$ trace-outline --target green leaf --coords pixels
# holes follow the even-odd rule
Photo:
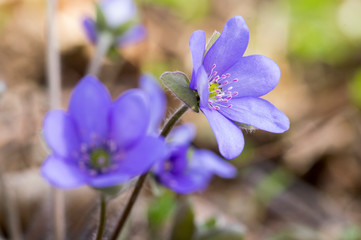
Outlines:
[[[182,101],[190,108],[194,111],[199,112],[198,94],[194,91],[189,88],[189,81],[187,77],[184,73],[180,72],[176,71],[178,72],[166,72],[161,75],[161,79],[167,88],[171,91]]]
[[[150,204],[147,212],[148,220],[149,225],[152,230],[159,231],[162,227],[174,209],[175,207],[174,194],[170,191],[164,190],[161,195],[158,196],[153,199]]]
[[[204,227],[207,229],[214,229],[216,227],[217,223],[217,219],[216,217],[212,217],[208,219],[207,220],[204,224]]]
[[[118,26],[118,27],[111,30],[112,34],[117,37],[117,36],[121,36],[122,35],[127,31],[134,25],[135,25],[137,21],[136,19],[133,19],[125,23]]]
[[[178,205],[179,204],[174,217],[174,223],[171,235],[171,240],[190,240],[192,239],[196,229],[194,221],[194,213],[190,203],[188,199],[184,199],[181,197],[182,198],[178,201]]]
[[[95,4],[96,12],[96,21],[97,29],[101,31],[106,30],[107,28],[107,24],[106,19],[99,5],[100,4]]]
[[[256,193],[259,198],[265,205],[269,204],[271,200],[280,195],[293,181],[293,176],[285,169],[281,167],[279,167],[267,176],[262,179],[258,184],[256,188]]]
[[[240,240],[244,239],[244,233],[243,229],[239,228],[229,228],[225,229],[214,229],[202,234],[198,236],[195,240]]]
[[[206,49],[204,55],[205,56],[209,50],[216,41],[220,36],[221,35],[220,32],[216,31],[214,31],[206,46]]]

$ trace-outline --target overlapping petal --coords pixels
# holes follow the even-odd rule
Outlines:
[[[46,115],[44,119],[43,125],[44,137],[48,145],[55,155],[66,158],[70,158],[78,153],[80,149],[80,141],[77,129],[71,116],[65,112],[60,110],[53,110]]]
[[[130,180],[133,176],[123,172],[121,174],[117,171],[112,171],[114,172],[109,172],[105,174],[94,176],[89,176],[87,179],[87,184],[94,187],[98,188],[102,188],[109,187],[120,184],[122,184]]]
[[[108,91],[102,83],[96,78],[94,76],[88,75],[81,80],[74,89],[69,104],[69,113],[73,118],[77,127],[81,141],[91,145],[97,145],[103,139],[107,139],[109,131],[109,115],[111,104],[111,98]]]
[[[206,117],[214,133],[218,143],[220,152],[222,156],[223,156],[227,159],[232,159],[238,156],[242,152],[244,145],[244,139],[243,134],[240,128],[234,123],[217,111],[213,110],[209,108],[201,108],[202,111]]]
[[[183,124],[173,129],[170,133],[167,138],[167,141],[172,145],[181,146],[186,145],[186,146],[190,145],[193,140],[195,136],[196,130],[193,124]]]
[[[228,118],[238,122],[256,127],[256,128],[271,132],[277,133],[281,133],[289,129],[290,122],[286,115],[269,102],[265,100],[260,98],[248,97],[232,99],[233,108],[222,109],[221,113]]]
[[[149,126],[148,128],[148,132],[153,133],[158,133],[160,125],[165,115],[166,107],[166,98],[165,94],[156,79],[152,76],[148,74],[145,74],[141,76],[139,84],[140,84],[140,88],[145,91],[148,97],[148,102],[151,109]]]
[[[267,57],[260,55],[252,55],[245,57],[239,58],[237,62],[230,68],[225,72],[230,74],[231,79],[227,87],[233,87],[233,91],[239,92],[236,98],[241,97],[250,96],[255,97],[259,97],[265,95],[276,87],[279,81],[280,77],[280,70],[277,64],[272,60]],[[232,79],[238,79],[238,82],[233,82]]]
[[[138,24],[133,26],[116,40],[117,46],[120,47],[125,47],[132,44],[135,44],[141,41],[146,38],[147,33],[146,28],[145,29],[144,25]]]
[[[97,40],[97,31],[96,24],[94,20],[88,17],[85,17],[82,22],[84,28],[86,33],[87,37],[92,44],[96,44]]]
[[[119,162],[118,167],[120,173],[124,174],[128,174],[132,176],[136,176],[144,173],[151,168],[154,163],[161,160],[166,157],[166,148],[165,143],[163,138],[150,136],[146,136],[131,148],[127,150],[123,159]]]
[[[61,188],[68,189],[77,187],[86,184],[86,179],[84,173],[80,171],[80,169],[73,163],[67,161],[62,158],[57,157],[53,155],[50,155],[43,164],[41,168],[41,172],[44,178],[45,178],[54,186]]]
[[[138,142],[145,135],[148,128],[149,123],[150,113],[146,101],[146,96],[143,91],[137,89],[129,90],[123,94],[114,102],[110,121],[111,131],[111,138],[115,141],[116,145],[122,149],[128,148],[132,146]]]
[[[206,40],[205,32],[200,30],[194,32],[193,33],[190,38],[189,45],[191,52],[192,56],[193,68],[192,78],[190,84],[190,88],[194,90],[196,90],[196,73],[202,64],[205,50]]]
[[[196,75],[196,79],[197,89],[200,99],[200,100],[199,104],[200,108],[207,108],[209,104],[208,105],[209,91],[209,83],[207,75],[203,66],[201,66],[198,70]]]
[[[189,194],[194,192],[198,192],[204,190],[207,186],[211,178],[211,175],[207,174],[204,173],[206,172],[191,170],[184,174],[178,175],[172,175],[168,173],[159,177],[162,183],[166,186],[170,188],[174,191],[180,194]]]
[[[216,64],[216,71],[219,73],[223,73],[239,60],[240,57],[242,57],[247,47],[249,39],[249,31],[247,26],[242,16],[236,16],[227,21],[222,32],[220,36],[217,40],[212,46],[209,50],[204,58],[203,64],[207,73],[210,72],[213,65]]]
[[[197,159],[197,160],[201,166],[202,167],[211,173],[217,174],[219,176],[225,178],[230,178],[234,177],[237,173],[237,169],[230,164],[211,151],[207,150],[201,150],[195,149],[192,158]]]

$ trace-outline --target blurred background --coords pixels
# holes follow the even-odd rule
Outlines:
[[[245,132],[245,151],[231,162],[240,170],[238,176],[231,180],[215,178],[204,193],[191,195],[197,224],[208,226],[213,224],[235,226],[244,232],[246,240],[316,240],[361,240],[361,0],[234,0],[138,0],[141,18],[148,31],[147,38],[141,43],[122,49],[105,61],[99,77],[108,86],[114,98],[127,88],[137,87],[138,78],[142,72],[152,73],[158,78],[165,71],[182,71],[191,76],[192,65],[188,42],[193,31],[201,29],[210,37],[214,30],[221,31],[226,21],[234,15],[244,16],[250,30],[250,41],[246,55],[261,54],[272,58],[281,68],[282,76],[278,87],[265,97],[286,114],[291,120],[291,129],[280,135],[261,131]],[[0,239],[10,239],[10,231],[17,232],[23,239],[52,239],[51,186],[40,176],[39,167],[48,154],[41,136],[42,118],[49,108],[46,75],[46,2],[39,0],[0,0]],[[84,74],[95,47],[86,40],[81,24],[83,16],[95,16],[93,0],[59,0],[57,22],[62,68],[62,107],[66,108],[71,90]],[[173,195],[168,192],[159,193],[149,181],[135,207],[126,239],[165,239],[170,224],[167,220],[174,210]],[[93,239],[98,217],[97,195],[91,188],[85,187],[66,192],[67,239]],[[188,112],[182,120],[196,123],[197,135],[194,145],[200,148],[207,148],[218,152],[217,144],[204,115]],[[108,229],[114,225],[130,192],[126,191],[111,203],[109,210]],[[181,103],[169,94],[169,115]]]

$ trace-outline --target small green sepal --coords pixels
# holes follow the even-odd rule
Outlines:
[[[190,82],[187,76],[182,72],[177,71],[175,72],[166,72],[161,75],[161,79],[167,88],[175,94],[177,98],[178,98],[182,101],[190,108],[195,112],[199,113],[199,98],[197,92],[192,90],[189,86],[189,82]]]
[[[107,24],[106,19],[103,12],[100,7],[99,4],[95,4],[96,12],[96,25],[98,30],[101,31],[105,31],[103,30],[107,29]]]
[[[214,31],[206,46],[205,52],[204,55],[205,56],[209,50],[216,41],[220,36],[221,35],[220,32],[216,31]]]

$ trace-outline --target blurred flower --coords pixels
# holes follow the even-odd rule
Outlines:
[[[159,135],[159,128],[165,116],[167,101],[166,97],[163,90],[157,81],[152,75],[148,74],[143,74],[140,79],[139,84],[140,88],[146,92],[148,98],[148,102],[151,103],[151,109],[152,109],[150,117],[150,121],[149,125],[148,132]]]
[[[81,80],[74,89],[70,101],[68,111],[54,110],[46,115],[43,126],[44,137],[52,152],[41,167],[42,175],[53,185],[60,188],[73,188],[85,184],[98,188],[104,188],[123,183],[145,172],[151,168],[154,162],[160,160],[165,154],[165,145],[163,139],[145,134],[150,120],[150,113],[144,92],[138,89],[128,90],[113,102],[108,91],[96,77],[88,75]]]
[[[106,32],[112,34],[114,41],[113,45],[120,47],[123,47],[127,45],[136,43],[144,39],[146,32],[145,28],[142,24],[137,24],[137,9],[135,4],[133,0],[104,0],[100,2],[98,8],[97,17],[96,21],[89,17],[85,17],[83,20],[83,25],[86,34],[90,42],[96,44],[98,40],[100,34]]]
[[[193,71],[190,88],[198,92],[200,99],[199,104],[200,108],[207,118],[219,145],[220,152],[225,158],[230,159],[234,158],[242,152],[244,145],[244,138],[241,130],[234,122],[250,125],[263,130],[276,133],[281,133],[289,129],[289,119],[278,109],[266,100],[259,98],[274,89],[278,83],[280,78],[280,70],[277,64],[267,57],[260,55],[243,56],[248,44],[249,38],[249,30],[244,20],[241,16],[237,16],[230,19],[226,24],[221,34],[207,52],[205,51],[206,43],[205,33],[200,30],[194,32],[191,37],[189,42],[193,63]]]
[[[169,158],[159,161],[155,166],[154,171],[156,178],[160,183],[178,193],[183,194],[187,194],[204,190],[208,185],[213,175],[214,174],[226,178],[230,178],[236,176],[236,169],[230,164],[225,161],[209,150],[202,150],[191,147],[191,142],[194,138],[195,132],[194,126],[189,124],[184,124],[174,129],[170,134],[167,139],[169,147]]]

